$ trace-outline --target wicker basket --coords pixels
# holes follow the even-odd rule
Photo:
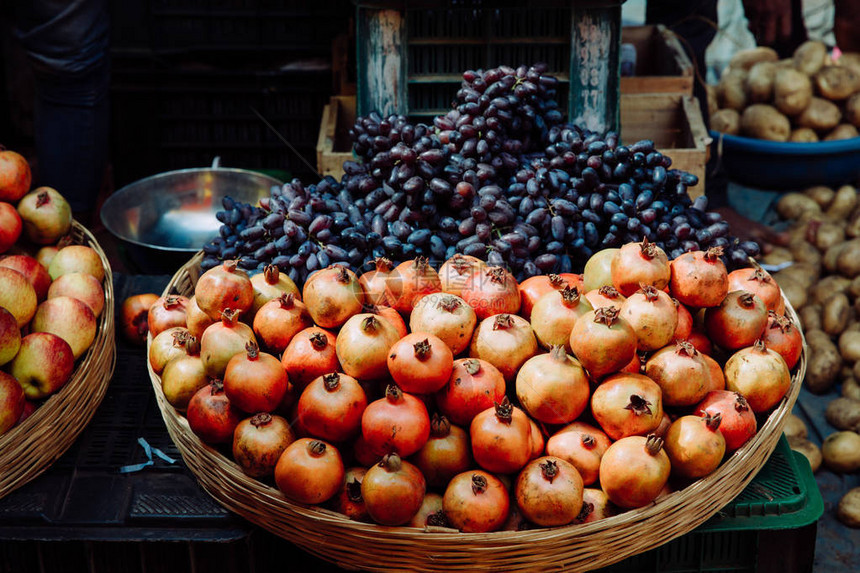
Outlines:
[[[104,396],[113,371],[115,358],[113,277],[107,258],[93,235],[83,226],[73,220],[71,235],[73,244],[90,246],[98,253],[105,271],[104,283],[105,307],[100,317],[95,338],[91,346],[79,361],[71,378],[61,390],[49,398],[24,421],[0,437],[0,498],[33,479],[49,468],[73,443],[92,417]]]
[[[551,569],[584,571],[606,566],[665,543],[694,529],[741,493],[770,456],[781,434],[784,423],[798,395],[806,367],[806,341],[788,394],[761,427],[753,439],[736,452],[712,474],[645,507],[592,523],[545,529],[464,534],[449,529],[435,528],[431,531],[402,527],[386,527],[352,521],[333,511],[291,503],[276,489],[244,474],[238,465],[198,439],[191,431],[186,420],[165,400],[158,377],[150,368],[150,374],[159,407],[170,434],[187,464],[205,490],[228,509],[314,554],[348,569],[431,571],[468,571],[483,570],[528,571]],[[175,274],[165,292],[191,293],[198,277],[201,254],[197,254]],[[786,313],[797,322],[796,313],[786,300]]]

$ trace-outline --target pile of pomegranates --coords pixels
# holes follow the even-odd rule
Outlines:
[[[171,405],[186,415],[191,430],[204,441],[225,451],[249,475],[274,485],[292,502],[325,506],[353,519],[393,526],[444,526],[472,532],[585,523],[643,506],[710,473],[755,435],[758,426],[786,396],[803,345],[799,330],[786,318],[778,285],[758,267],[728,273],[717,250],[687,253],[671,261],[659,247],[646,241],[595,253],[582,274],[535,276],[518,284],[508,270],[459,254],[435,268],[420,258],[395,266],[381,258],[375,270],[360,276],[337,264],[313,273],[301,290],[273,267],[251,279],[231,261],[203,273],[191,298],[175,297],[187,320],[151,325],[150,362]]]
[[[30,190],[31,175],[28,163],[18,153],[0,148],[0,369],[0,435],[25,419],[51,395],[57,392],[72,378],[76,364],[95,340],[99,318],[105,306],[104,288],[105,270],[99,254],[89,246],[71,244],[68,234],[72,224],[71,208],[65,198],[53,188],[41,187]]]

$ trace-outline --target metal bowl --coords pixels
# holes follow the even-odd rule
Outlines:
[[[222,209],[222,199],[227,195],[237,201],[256,205],[261,198],[268,197],[272,186],[281,186],[282,182],[272,177],[247,170],[217,167],[217,159],[212,168],[192,168],[161,173],[132,183],[116,191],[104,202],[100,215],[103,224],[111,233],[126,243],[130,253],[142,270],[146,271],[155,266],[168,271],[175,261],[180,266],[218,234],[220,224],[216,218],[216,212]],[[169,262],[167,269],[158,261]]]

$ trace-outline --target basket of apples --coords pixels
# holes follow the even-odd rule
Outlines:
[[[320,556],[345,567],[373,570],[533,570],[552,566],[584,571],[605,566],[664,543],[697,527],[740,493],[771,454],[798,393],[806,366],[805,344],[795,312],[766,271],[756,267],[727,272],[719,248],[685,253],[670,260],[662,249],[646,240],[594,253],[581,274],[540,275],[518,282],[508,270],[459,253],[436,268],[421,258],[395,265],[378,258],[375,270],[359,275],[339,264],[313,272],[301,288],[272,265],[250,277],[231,260],[202,272],[202,251],[176,273],[163,295],[181,299],[186,318],[150,331],[148,354],[153,388],[169,433],[201,485],[226,508]]]
[[[115,353],[112,273],[105,255],[94,236],[72,217],[70,206],[60,193],[48,186],[30,190],[31,178],[29,165],[21,155],[9,150],[0,150],[0,469],[0,498],[42,473],[69,448],[91,418],[104,395],[113,370]]]

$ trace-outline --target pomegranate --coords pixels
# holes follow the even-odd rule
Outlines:
[[[704,325],[707,336],[716,344],[728,350],[735,350],[749,346],[762,336],[767,324],[767,310],[761,299],[753,293],[744,291],[731,291],[725,298],[719,306],[710,308],[706,311]]]
[[[333,265],[316,273],[305,283],[302,294],[302,298],[314,322],[320,327],[333,329],[341,326],[351,317],[361,312],[364,298],[357,276],[351,270],[341,265]]]
[[[30,167],[26,159],[18,153],[0,146],[0,201],[11,203],[17,202],[29,191],[32,179]]]
[[[334,496],[344,483],[345,470],[339,451],[334,447],[322,441],[308,438],[300,438],[288,445],[281,455],[275,467],[274,476],[277,487],[287,497],[295,502],[312,505],[321,504]]]
[[[613,256],[610,268],[613,286],[624,296],[629,297],[644,285],[660,290],[668,285],[670,277],[670,270],[668,258],[663,250],[645,238],[641,243],[629,243],[621,247]]]
[[[663,440],[650,434],[648,437],[632,436],[625,437],[613,443],[604,454],[600,466],[600,477],[601,487],[611,502],[626,509],[642,507],[652,502],[661,492],[669,478],[671,466],[669,458],[663,448]]]
[[[213,380],[210,384],[199,389],[189,401],[186,416],[190,428],[202,441],[211,444],[231,443],[235,428],[242,421],[242,416],[239,410],[232,405],[223,390],[223,383],[219,380]]]
[[[152,293],[144,293],[130,296],[124,299],[120,312],[120,318],[119,320],[122,334],[126,340],[135,344],[144,344],[146,340],[148,331],[148,311],[151,305],[158,301],[159,295]]]
[[[445,386],[436,393],[436,403],[441,412],[455,424],[468,426],[477,413],[492,407],[494,403],[503,401],[506,387],[504,378],[500,371],[490,363],[483,360],[472,358],[455,360],[450,378]]]
[[[477,318],[482,320],[496,314],[507,313],[515,314],[519,311],[521,303],[520,294],[517,283],[513,275],[502,267],[494,266],[487,266],[473,274],[470,280],[462,287],[460,295],[475,311]]]
[[[352,467],[345,470],[344,483],[341,488],[331,500],[332,509],[337,512],[347,516],[352,520],[364,522],[371,521],[361,493],[361,484],[367,471],[365,467]]]
[[[646,376],[638,374],[620,373],[606,378],[594,391],[591,398],[591,407],[593,416],[605,433],[614,440],[633,435],[644,435],[656,429],[663,417],[662,394],[659,386],[652,380]]]
[[[275,468],[280,457],[284,450],[296,439],[287,420],[279,416],[266,413],[258,413],[251,417],[243,420],[235,428],[232,446],[232,452],[235,461],[246,474],[253,477],[266,477],[274,475]]]
[[[492,474],[479,470],[470,470],[457,475],[449,483],[443,497],[443,508],[451,526],[463,532],[489,532],[501,529],[507,520],[510,509],[510,501],[508,491],[500,479]]]
[[[255,275],[250,278],[254,291],[254,297],[251,309],[252,316],[256,314],[262,306],[271,300],[276,299],[284,295],[291,294],[295,297],[299,297],[301,293],[296,285],[293,281],[287,274],[280,272],[277,266],[269,264],[264,267],[263,272]]]
[[[462,289],[471,278],[474,272],[482,270],[486,265],[484,261],[472,256],[463,255],[458,253],[443,263],[439,269],[440,287],[442,292],[460,296]]]
[[[469,426],[473,457],[479,466],[488,471],[496,473],[514,473],[523,468],[531,458],[530,426],[528,416],[521,410],[513,406],[506,397],[502,401],[476,415]]]
[[[545,348],[549,348],[555,345],[562,345],[570,350],[570,334],[576,322],[580,317],[593,310],[588,300],[581,296],[576,288],[565,287],[561,290],[550,292],[543,296],[535,303],[531,316],[531,325],[539,343]]]
[[[801,355],[803,342],[800,330],[788,317],[781,316],[774,311],[768,311],[768,322],[764,332],[762,338],[767,347],[781,355],[789,369],[794,368]]]
[[[608,374],[618,371],[631,363],[636,356],[637,340],[636,333],[628,322],[619,316],[619,311],[612,307],[603,307],[584,315],[576,321],[570,335],[570,346],[574,354],[593,378],[598,379]]]
[[[672,337],[672,341],[686,340],[690,337],[693,327],[693,317],[688,308],[675,299],[672,299],[678,313],[678,318],[675,330]]]
[[[381,459],[381,455],[375,453],[368,442],[364,438],[362,434],[359,434],[353,443],[352,451],[355,462],[365,467],[368,467],[376,463]]]
[[[368,469],[361,484],[361,489],[367,511],[371,518],[376,522],[383,525],[402,525],[410,521],[422,505],[426,491],[425,480],[420,471],[413,464],[401,459],[397,453],[389,453],[381,461]]]
[[[424,332],[436,335],[448,345],[454,355],[458,355],[468,347],[473,335],[477,322],[477,316],[474,310],[459,296],[448,294],[432,294],[424,297],[418,301],[410,316],[410,331],[415,332]]]
[[[304,389],[298,401],[297,416],[300,423],[309,435],[331,442],[343,442],[357,435],[361,427],[361,419],[367,404],[365,392],[355,379],[344,374],[330,373],[315,379]]]
[[[10,255],[0,259],[0,267],[10,268],[16,270],[22,274],[34,288],[38,301],[44,300],[52,283],[52,280],[46,268],[36,259],[30,256],[18,254],[20,255]],[[0,254],[4,250],[0,247]],[[102,283],[98,283],[100,287]]]
[[[361,275],[358,280],[364,294],[365,300],[368,304],[382,306],[390,306],[392,301],[388,281],[394,267],[392,261],[384,257],[378,257],[373,261],[375,265],[375,270],[366,272]]]
[[[385,396],[371,403],[365,408],[361,421],[362,434],[370,449],[378,456],[394,452],[404,457],[408,457],[420,450],[430,438],[430,419],[425,405],[421,400],[400,390],[396,385],[391,384],[386,387]]]
[[[427,492],[418,511],[409,522],[406,526],[423,529],[427,527],[451,527],[443,510],[443,499],[442,495],[435,493]]]
[[[549,353],[535,356],[526,361],[520,369],[516,377],[516,393],[522,407],[535,420],[550,424],[565,424],[577,419],[587,407],[590,394],[589,381],[579,362],[568,355],[562,346],[554,346]]]
[[[192,397],[202,388],[209,384],[210,379],[206,374],[204,366],[200,356],[200,343],[196,338],[189,335],[184,337],[177,337],[183,340],[180,348],[181,354],[168,362],[164,367],[161,374],[161,384],[166,400],[175,408],[180,411],[185,411]]]
[[[187,298],[181,295],[169,295],[160,297],[149,309],[147,316],[147,322],[149,331],[153,337],[158,335],[162,331],[175,326],[186,327],[186,311],[188,302]]]
[[[708,365],[692,345],[687,342],[677,342],[659,350],[648,359],[645,366],[645,374],[658,384],[662,390],[663,404],[669,406],[691,406],[702,400],[710,387],[710,370]]]
[[[322,328],[312,326],[297,333],[289,342],[281,357],[281,364],[286,371],[290,382],[294,385],[295,389],[300,392],[312,381],[318,377],[328,373],[340,371],[340,365],[337,358],[335,346],[336,338],[334,334]]]
[[[413,456],[412,460],[425,477],[428,485],[434,487],[445,487],[454,476],[472,467],[471,449],[467,432],[461,428],[450,423],[446,417],[434,414],[430,424],[430,437],[423,447]]]
[[[449,380],[453,367],[453,355],[451,349],[437,336],[421,332],[413,332],[395,343],[390,349],[388,355],[388,369],[394,381],[402,390],[415,394],[426,394],[435,392],[443,387]]]
[[[398,340],[398,334],[394,326],[386,320],[381,320],[372,314],[363,313],[354,315],[344,324],[336,338],[336,349],[337,357],[344,372],[361,381],[380,379],[388,376],[388,355],[391,348]]]
[[[643,351],[652,351],[666,346],[673,338],[678,320],[678,311],[673,301],[666,293],[651,286],[645,286],[643,289],[630,295],[621,308],[620,315],[631,325],[637,336],[637,349]]]
[[[704,355],[711,356],[713,353],[713,346],[710,340],[701,328],[694,326],[691,331],[686,340],[692,344],[698,351]]]
[[[231,358],[226,367],[223,379],[225,393],[236,407],[248,413],[271,412],[279,405],[287,389],[287,375],[276,356],[260,351],[255,341],[248,341],[245,347],[246,353],[238,353]]]
[[[503,375],[506,381],[513,382],[517,371],[524,362],[536,354],[538,350],[538,345],[530,325],[526,320],[516,315],[506,314],[500,314],[482,320],[476,329],[470,345],[470,357],[482,359],[495,366]]]
[[[719,412],[712,416],[707,413],[702,417],[693,415],[682,416],[675,420],[669,428],[666,434],[664,445],[671,464],[671,472],[673,476],[689,479],[697,479],[710,474],[719,466],[726,451],[726,442],[719,429],[722,416]]]
[[[744,291],[753,293],[763,302],[767,310],[773,310],[780,315],[784,315],[784,304],[779,286],[769,273],[756,263],[752,268],[737,269],[728,275],[728,291]]]
[[[709,369],[709,375],[707,387],[709,392],[716,390],[725,390],[725,378],[722,367],[716,360],[704,353],[700,353],[700,355],[707,365]]]
[[[670,266],[671,275],[669,285],[672,295],[683,304],[698,308],[718,306],[725,297],[729,289],[728,273],[724,264],[720,258],[723,253],[722,247],[713,247],[704,252],[700,251],[687,252],[671,261]]]
[[[165,366],[171,359],[185,354],[185,342],[190,335],[187,329],[183,327],[178,326],[167,329],[152,339],[148,354],[150,366],[156,374],[161,374]]]
[[[365,312],[377,315],[380,319],[385,320],[393,326],[397,332],[399,338],[405,337],[409,332],[406,323],[400,313],[391,307],[383,306],[364,305]]]
[[[414,260],[405,261],[396,267],[389,279],[389,283],[392,300],[391,306],[404,315],[408,315],[424,295],[441,292],[441,281],[439,275],[429,264],[426,258],[419,257]]]
[[[314,325],[304,303],[297,299],[293,293],[289,292],[272,299],[263,304],[253,317],[252,328],[257,338],[261,343],[263,347],[278,355],[282,354],[295,335]]]
[[[651,433],[663,439],[673,420],[664,410],[663,416],[659,424],[655,430]]]
[[[217,321],[213,319],[207,314],[201,310],[196,301],[196,296],[191,296],[186,307],[186,325],[190,333],[200,339],[206,328]]]
[[[254,299],[254,288],[246,273],[237,267],[237,261],[231,260],[210,269],[201,275],[196,285],[194,293],[198,307],[214,320],[219,320],[223,311],[229,308],[236,310],[241,314],[247,311],[252,307]]]
[[[20,216],[14,206],[8,203],[0,202],[0,254],[7,252],[12,246],[16,244],[22,233],[23,229],[23,223]]]
[[[770,349],[761,341],[757,341],[753,346],[739,350],[728,359],[725,366],[726,389],[737,392],[744,396],[753,412],[762,413],[777,405],[787,393],[791,385],[791,379],[789,371],[784,359],[776,352]]]
[[[716,390],[708,393],[702,401],[698,404],[693,412],[694,416],[702,416],[709,415],[713,417],[718,414],[721,418],[719,429],[725,440],[726,450],[730,452],[738,449],[754,436],[757,430],[757,423],[755,414],[750,408],[745,398],[740,393],[723,390]]]
[[[563,459],[551,456],[546,456],[531,461],[519,474],[516,482],[514,495],[520,512],[531,522],[546,527],[566,525],[574,521],[581,511],[583,500],[583,480],[575,467]]]
[[[22,197],[16,207],[23,223],[23,233],[33,243],[40,245],[47,245],[55,243],[62,237],[68,234],[71,227],[72,217],[71,207],[65,198],[56,190],[50,187],[40,187],[31,191]]]
[[[617,515],[617,510],[608,497],[601,489],[591,488],[583,488],[583,503],[580,513],[574,521],[574,523],[579,524],[589,523]]]
[[[546,447],[547,454],[567,461],[577,469],[582,479],[584,485],[590,485],[597,482],[600,463],[601,458],[611,443],[610,438],[601,430],[584,422],[576,421],[564,427],[554,434],[547,440]]]
[[[545,446],[546,442],[545,437],[541,429],[533,419],[529,417],[530,433],[530,460],[532,460],[542,456],[545,451]]]
[[[604,306],[613,306],[617,309],[620,310],[626,298],[622,295],[612,285],[605,285],[597,289],[588,292],[584,295],[594,310]]]
[[[557,274],[551,274],[547,275],[537,275],[527,278],[519,284],[519,289],[521,297],[521,306],[519,314],[528,320],[531,316],[531,313],[535,303],[544,295],[551,292],[559,291],[565,287],[571,287],[576,286],[570,281],[566,280],[561,276]]]
[[[583,272],[583,286],[586,292],[597,289],[603,286],[612,285],[612,280],[611,267],[612,261],[619,250],[618,248],[609,248],[598,251],[591,256],[586,263]]]
[[[228,363],[236,354],[244,353],[248,342],[256,343],[256,339],[251,328],[245,324],[238,321],[239,310],[227,309],[222,312],[221,321],[214,323],[205,329],[201,339],[201,354],[207,375],[213,378],[223,379]],[[259,410],[251,410],[255,412]]]

